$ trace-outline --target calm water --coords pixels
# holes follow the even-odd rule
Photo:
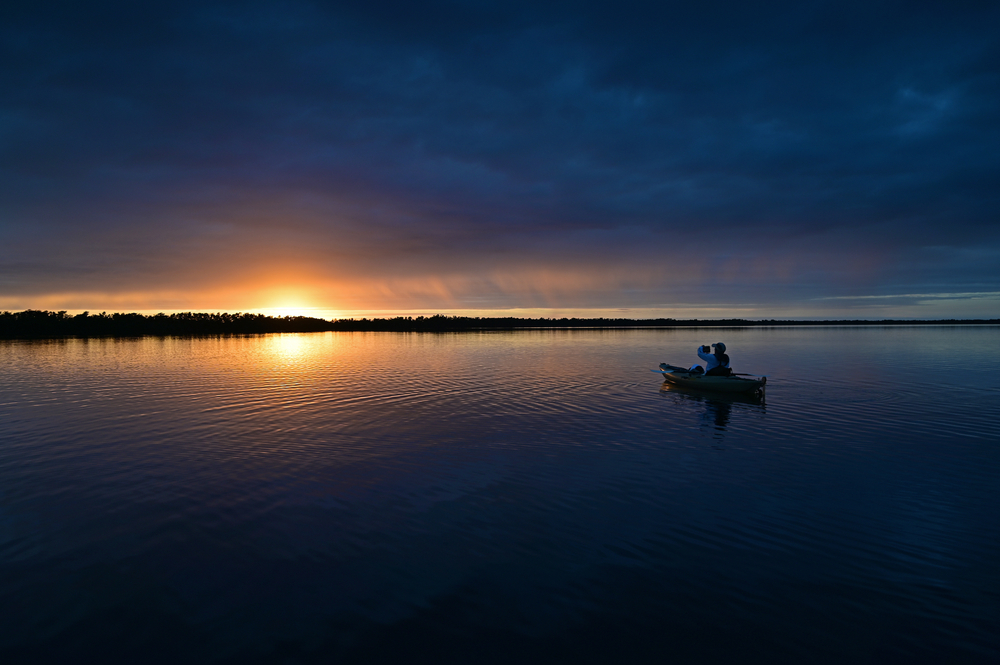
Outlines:
[[[1000,327],[547,331],[469,334],[324,334],[192,339],[85,340],[0,343],[0,662],[200,663],[443,662],[997,662],[1000,652]],[[662,362],[694,364],[697,344],[725,341],[736,370],[770,374],[766,401],[725,399],[668,390],[650,369]]]

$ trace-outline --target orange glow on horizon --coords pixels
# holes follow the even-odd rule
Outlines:
[[[779,261],[768,264],[720,263],[716,276],[725,275],[724,284],[711,284],[704,265],[693,263],[688,270],[668,269],[661,265],[589,268],[549,266],[420,275],[360,275],[345,277],[273,269],[242,280],[232,276],[233,283],[184,287],[182,282],[169,288],[144,290],[137,284],[130,290],[51,291],[32,294],[0,294],[0,311],[40,310],[101,313],[134,312],[146,314],[186,312],[245,312],[277,317],[300,316],[327,319],[413,317],[434,315],[533,318],[683,318],[700,319],[729,318],[995,318],[1000,316],[1000,298],[993,293],[887,301],[840,297],[782,303],[721,301],[705,294],[726,292],[728,284],[748,282],[779,284],[791,278]]]

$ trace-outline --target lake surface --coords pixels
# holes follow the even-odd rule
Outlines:
[[[1000,656],[1000,328],[971,326],[547,331],[444,334],[330,333],[246,337],[0,342],[0,663],[108,663],[913,662],[996,663]],[[725,341],[735,370],[770,375],[765,400],[728,399],[667,389],[650,369],[661,363],[695,364],[697,344]]]

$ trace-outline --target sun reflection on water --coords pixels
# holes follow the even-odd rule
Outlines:
[[[307,350],[303,335],[292,333],[287,334],[278,334],[273,336],[269,341],[268,347],[267,351],[277,359],[288,361],[302,358]]]

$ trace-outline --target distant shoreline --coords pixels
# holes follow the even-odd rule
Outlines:
[[[1000,319],[882,320],[826,320],[812,321],[769,319],[754,320],[744,319],[694,319],[558,318],[474,317],[447,316],[340,319],[330,320],[300,316],[272,317],[259,314],[188,313],[148,315],[129,313],[67,315],[65,311],[24,310],[20,312],[0,311],[0,339],[36,339],[78,337],[121,337],[288,333],[293,332],[459,332],[470,331],[556,329],[677,328],[733,328],[799,326],[911,326],[934,325],[1000,325]]]

